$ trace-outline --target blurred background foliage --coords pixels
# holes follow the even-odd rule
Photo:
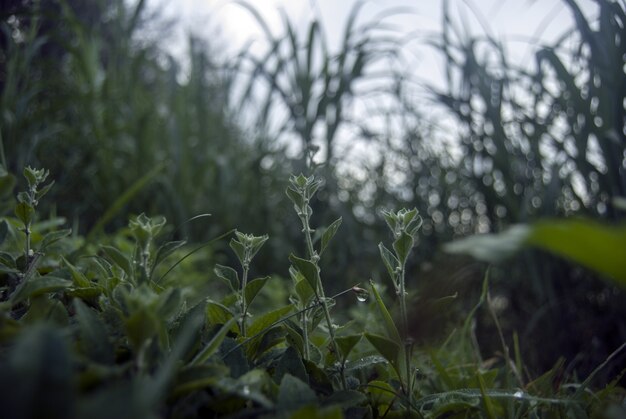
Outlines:
[[[26,1],[2,2],[0,25],[0,125],[2,164],[15,175],[26,165],[48,168],[56,180],[46,212],[65,216],[76,229],[92,238],[126,224],[130,213],[162,214],[180,228],[179,234],[200,242],[236,227],[243,232],[271,235],[267,248],[256,263],[259,271],[287,276],[289,251],[298,251],[299,225],[283,192],[290,172],[305,171],[310,157],[326,184],[314,205],[314,224],[326,225],[341,215],[344,219],[334,248],[322,266],[333,290],[382,276],[376,244],[388,240],[379,212],[384,208],[417,207],[424,218],[423,234],[410,269],[413,314],[423,326],[413,331],[425,346],[439,340],[462,317],[428,301],[458,293],[452,305],[460,314],[476,303],[486,265],[440,252],[440,244],[471,233],[497,232],[507,226],[547,217],[585,216],[615,224],[624,217],[614,198],[626,197],[626,92],[624,31],[626,8],[622,1],[597,0],[599,16],[584,16],[574,0],[563,0],[577,23],[555,44],[537,46],[533,64],[521,69],[510,64],[502,44],[487,33],[472,36],[446,9],[439,36],[425,40],[445,62],[446,88],[415,83],[410,73],[398,71],[403,40],[388,29],[385,16],[361,23],[358,3],[347,21],[340,51],[329,51],[322,23],[316,20],[302,33],[285,16],[280,33],[268,27],[252,5],[244,4],[265,30],[266,51],[258,57],[244,50],[235,58],[226,59],[209,40],[189,36],[184,64],[174,59],[162,45],[172,24],[148,12],[144,1]],[[537,251],[528,251],[493,270],[492,293],[507,339],[517,332],[530,374],[549,369],[561,355],[568,359],[567,368],[587,373],[626,339],[624,291],[579,267]],[[476,331],[486,355],[499,347],[493,322],[479,318]],[[375,159],[355,162],[348,151],[354,143],[375,151]],[[184,225],[187,219],[205,212],[212,217]],[[437,118],[425,109],[438,108]]]

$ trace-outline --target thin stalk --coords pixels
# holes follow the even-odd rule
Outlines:
[[[303,332],[304,350],[304,359],[307,360],[310,358],[309,340],[308,333],[308,319],[307,312],[303,310],[302,315],[302,320],[303,329],[302,327]]]
[[[29,266],[30,262],[31,242],[31,224],[30,222],[25,225],[24,231],[25,235],[25,258],[26,264],[24,270],[24,272],[28,271]]]
[[[319,280],[315,292],[316,298],[322,307],[328,330],[330,339],[333,346],[333,350],[337,358],[340,356],[339,348],[336,342],[332,321],[325,297],[320,275],[318,275]],[[319,258],[314,250],[311,236],[310,219],[308,212],[306,210],[309,200],[307,196],[306,198],[301,218],[303,225],[303,229],[305,236],[309,257],[311,261],[316,267],[319,274],[320,270],[318,263]],[[340,376],[343,390],[347,389],[347,383],[343,364],[340,364]]]
[[[248,307],[246,301],[245,294],[245,290],[247,283],[248,276],[249,270],[249,265],[244,263],[243,268],[241,288],[242,309],[241,326],[241,332],[243,337],[246,338],[246,319]]]
[[[407,395],[409,402],[409,407],[412,403],[413,387],[411,361],[412,343],[409,342],[408,323],[408,318],[406,302],[405,271],[405,266],[401,265],[399,275],[400,305],[402,338],[404,341],[404,348],[406,372],[406,383]]]

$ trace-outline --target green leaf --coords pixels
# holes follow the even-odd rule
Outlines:
[[[342,222],[342,218],[340,217],[329,225],[325,230],[322,236],[321,240],[320,253],[319,251],[320,257],[338,230]]]
[[[481,260],[492,262],[497,262],[528,246],[533,246],[557,254],[614,279],[621,287],[626,287],[626,258],[624,254],[626,247],[626,225],[611,226],[584,219],[570,219],[566,220],[544,220],[528,225],[515,226],[499,234],[479,235],[453,242],[445,246],[445,250],[452,253],[467,253]]]
[[[246,304],[250,305],[259,292],[265,285],[270,278],[269,275],[265,277],[259,278],[254,279],[247,284],[244,292],[245,296]]]
[[[133,269],[130,260],[122,253],[115,247],[103,245],[101,247],[114,264],[121,268],[128,277],[132,278]]]
[[[91,286],[91,282],[87,279],[85,275],[63,257],[61,257],[64,263],[70,271],[73,280],[76,287],[82,288],[86,288]]]
[[[155,336],[159,332],[160,326],[160,322],[154,311],[146,307],[140,307],[132,312],[129,317],[125,319],[124,326],[127,337],[134,349],[134,350],[139,351],[144,343],[149,339]]]
[[[232,238],[229,244],[229,245],[236,255],[241,265],[245,264],[244,263],[245,257],[245,249],[244,245],[240,242]]]
[[[258,355],[258,349],[262,342],[263,337],[267,333],[288,314],[293,310],[294,306],[291,304],[255,317],[251,325],[248,327],[247,334],[252,337],[248,343],[246,348],[248,355],[252,357]]]
[[[270,327],[284,316],[293,310],[294,306],[290,304],[272,311],[268,312],[256,317],[253,322],[248,328],[248,335],[253,336],[258,333],[260,333],[264,330]]]
[[[343,359],[346,359],[351,351],[361,339],[363,335],[359,334],[357,335],[353,335],[337,337],[336,336],[335,340],[339,348],[342,353]]]
[[[309,380],[305,367],[298,351],[293,347],[289,346],[284,352],[278,361],[275,369],[274,378],[279,383],[286,374],[290,374],[307,383]]]
[[[34,212],[34,208],[29,204],[25,202],[19,202],[15,208],[15,214],[25,226],[26,225],[31,224]]]
[[[237,272],[233,269],[227,266],[219,265],[221,264],[215,264],[214,272],[218,278],[222,279],[231,289],[232,291],[236,291],[239,289],[240,283]]]
[[[414,244],[414,240],[412,236],[406,232],[402,231],[397,239],[393,243],[393,247],[396,253],[397,257],[401,264],[401,265],[405,265],[411,250]]]
[[[290,200],[294,203],[294,205],[298,210],[302,208],[304,204],[304,200],[300,193],[295,190],[291,187],[288,187],[285,191]]]
[[[44,294],[58,291],[66,289],[72,286],[72,282],[66,279],[48,275],[41,277],[31,277],[27,279],[23,286],[18,287],[10,297],[10,301],[14,305],[28,298],[29,298]]]
[[[314,291],[309,283],[304,278],[300,280],[295,284],[295,291],[298,296],[300,302],[303,306],[308,304],[314,296]]]
[[[35,197],[38,201],[39,200],[46,194],[47,194],[55,183],[55,181],[51,181],[51,182],[37,190]]]
[[[112,364],[114,361],[114,353],[113,348],[109,340],[106,328],[99,316],[79,299],[74,299],[74,306],[81,336],[80,345],[83,351],[94,361],[105,364]]]
[[[256,255],[263,245],[268,239],[269,237],[268,235],[264,235],[262,236],[252,236],[250,241],[251,241],[250,251],[249,256],[251,260],[255,255]]]
[[[377,306],[383,318],[385,328],[389,337],[390,338],[399,344],[402,342],[399,332],[392,318],[375,286],[374,282],[370,279],[370,284],[374,295]]]
[[[302,259],[292,254],[289,257],[289,259],[297,270],[300,272],[307,281],[313,290],[317,290],[319,282],[319,274],[317,266],[309,260]]]
[[[468,254],[477,259],[491,263],[496,263],[505,259],[511,256],[522,248],[523,248],[531,232],[529,226],[523,225],[518,225],[510,228],[504,232],[499,234],[491,234],[475,235],[452,242],[444,245],[444,251],[451,253],[457,253]]]
[[[202,364],[208,360],[217,350],[231,328],[236,325],[236,318],[233,317],[224,324],[220,329],[212,338],[209,342],[196,356],[189,365],[197,365]]]
[[[379,354],[385,358],[392,366],[398,375],[401,376],[399,369],[399,358],[401,354],[401,348],[399,344],[385,337],[368,333],[364,333],[366,339],[372,344]]]
[[[2,416],[8,418],[40,418],[59,419],[77,417],[74,412],[75,400],[75,372],[68,337],[63,331],[42,325],[36,325],[24,329],[14,344],[7,348],[8,353],[3,354],[2,376],[0,382],[4,391],[2,395]]]
[[[228,308],[223,305],[213,301],[208,301],[206,308],[207,321],[209,325],[213,325],[224,324],[230,321],[234,316]],[[239,331],[237,325],[235,324],[232,331],[238,333]]]
[[[299,379],[290,374],[285,374],[282,379],[279,389],[277,401],[277,408],[278,412],[285,411],[294,410],[307,405],[315,405],[318,401],[314,391],[309,386]]]
[[[39,247],[40,251],[44,251],[47,247],[60,240],[68,236],[72,233],[72,229],[64,229],[50,232],[45,235]]]
[[[395,287],[397,287],[396,280],[396,268],[400,266],[400,263],[390,250],[385,247],[381,241],[378,246],[384,264],[389,274],[389,275],[393,282]]]
[[[35,187],[39,182],[37,174],[38,171],[30,167],[26,167],[23,171],[23,175],[26,179],[30,188]]]

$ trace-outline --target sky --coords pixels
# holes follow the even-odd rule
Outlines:
[[[571,14],[563,0],[448,0],[452,15],[460,16],[464,14],[473,34],[482,34],[486,31],[505,44],[509,57],[515,62],[526,63],[532,56],[532,45],[538,40],[543,43],[553,43],[573,22]],[[192,32],[217,41],[229,52],[235,53],[250,40],[262,40],[262,30],[247,10],[233,0],[149,0],[149,6],[161,8],[165,15],[178,19],[180,32]],[[422,64],[415,67],[418,77],[437,82],[441,72],[438,64],[429,57],[420,39],[441,29],[443,0],[368,0],[365,4],[359,16],[361,23],[374,18],[383,11],[396,8],[404,8],[403,12],[385,19],[386,22],[393,23],[400,33],[415,37],[415,42],[408,43],[406,47]],[[317,16],[324,26],[331,49],[339,47],[345,21],[357,0],[248,0],[259,12],[276,35],[282,33],[281,16],[279,10],[284,10],[297,27],[305,31],[311,19]],[[595,8],[593,0],[579,0],[578,4],[587,13],[593,15]]]
[[[444,64],[441,55],[425,44],[429,36],[441,31],[443,4],[447,3],[454,22],[466,22],[467,30],[473,35],[489,35],[504,44],[509,64],[533,65],[533,47],[539,44],[552,44],[573,25],[573,18],[564,0],[447,0],[368,0],[360,11],[358,22],[365,23],[378,19],[383,11],[401,8],[402,12],[385,17],[382,21],[392,24],[399,34],[413,40],[403,45],[406,69],[418,80],[439,88],[444,88]],[[166,17],[177,19],[179,34],[191,32],[210,40],[213,45],[217,44],[226,56],[234,55],[245,46],[253,49],[267,47],[262,29],[248,11],[234,0],[149,0],[148,5],[160,9]],[[284,33],[280,10],[283,10],[304,38],[310,22],[315,18],[322,23],[331,52],[338,52],[345,23],[357,0],[247,0],[261,15],[276,37]],[[347,157],[349,161],[376,159],[377,153],[367,150],[367,146],[356,146],[351,150],[339,150],[338,155],[347,155],[354,152],[355,158]],[[576,0],[583,12],[589,16],[594,16],[596,9],[593,0]],[[178,47],[184,58],[185,42],[173,43],[172,48],[174,52]],[[358,137],[356,133],[342,132],[342,138]],[[356,112],[362,115],[372,114],[367,109],[360,108]],[[346,140],[341,143],[353,145],[354,141]],[[448,150],[454,149],[454,145],[444,145]]]

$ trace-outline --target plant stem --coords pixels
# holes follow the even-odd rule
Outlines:
[[[333,346],[333,350],[338,360],[339,359],[340,353],[339,348],[336,342],[334,332],[332,321],[325,297],[321,276],[318,275],[319,280],[315,291],[315,295],[319,303],[321,304],[329,333],[330,340]],[[319,275],[320,269],[318,263],[318,258],[313,247],[312,238],[311,239],[310,217],[306,209],[309,201],[309,197],[305,197],[305,204],[303,209],[301,218],[305,235],[308,253],[310,261],[316,266]],[[344,369],[344,365],[340,363],[340,375],[342,387],[345,391],[347,384]]]
[[[25,265],[24,272],[28,271],[28,270],[30,263],[31,241],[31,224],[30,222],[25,225],[24,234],[25,232]]]
[[[241,286],[242,312],[241,323],[241,332],[243,337],[246,337],[246,320],[248,307],[246,302],[245,293],[247,282],[249,270],[249,265],[245,263],[243,265],[242,283]]]
[[[307,313],[305,310],[302,314],[302,320],[303,340],[304,352],[303,356],[305,360],[308,360],[310,357],[309,341],[308,334],[308,318]]]
[[[404,263],[400,268],[399,277],[400,305],[402,338],[404,341],[404,348],[406,372],[406,388],[409,406],[412,404],[413,386],[411,362],[412,349],[412,345],[409,341],[408,324],[408,316],[406,302],[405,271]]]

